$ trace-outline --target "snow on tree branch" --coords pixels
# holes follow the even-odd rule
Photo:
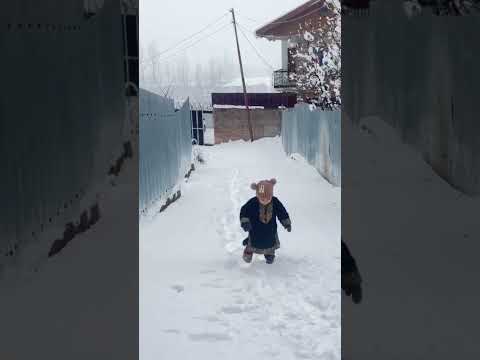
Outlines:
[[[339,0],[326,0],[325,5],[330,11],[330,15],[321,19],[309,20],[299,26],[298,32],[298,36],[300,40],[297,45],[296,52],[291,61],[295,63],[295,73],[291,74],[291,80],[296,81],[298,91],[300,100],[313,103],[322,108],[331,110],[340,108],[341,102],[340,92],[341,82],[341,18],[340,13],[341,9]]]
[[[415,16],[420,15],[424,9],[430,9],[434,14],[439,16],[446,15],[460,16],[465,15],[478,14],[480,11],[480,0],[404,0],[404,11],[409,18]]]

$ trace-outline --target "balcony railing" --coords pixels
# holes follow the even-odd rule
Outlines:
[[[274,88],[292,88],[296,87],[296,82],[289,79],[289,72],[286,70],[278,70],[273,72],[273,82]]]

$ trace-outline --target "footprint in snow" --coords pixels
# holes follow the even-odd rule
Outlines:
[[[172,289],[179,293],[184,291],[184,286],[180,285],[172,285],[171,288]]]
[[[196,334],[189,334],[189,336],[190,340],[195,341],[205,341],[209,342],[228,341],[233,339],[230,335],[221,333],[198,333]]]
[[[213,315],[206,315],[208,316],[193,317],[193,319],[203,320],[204,321],[210,322],[214,323],[212,322],[218,323],[223,321],[218,317]]]
[[[240,247],[241,249],[241,245],[237,244],[237,242],[230,242],[225,245],[225,249],[228,253],[232,253],[236,252]]]
[[[298,315],[300,314],[292,313],[286,313],[285,316],[287,319],[292,320],[298,320],[302,318]]]
[[[277,351],[268,349],[268,350],[263,351],[263,353],[261,354],[263,354],[270,357],[276,357],[280,355],[281,354]]]
[[[200,284],[201,287],[210,288],[215,288],[219,289],[226,288],[222,285],[217,283],[204,283]]]
[[[222,312],[228,314],[238,314],[244,312],[244,311],[241,307],[237,306],[225,306],[223,307],[222,308]]]
[[[313,354],[302,351],[296,351],[295,354],[297,358],[304,359],[314,359]]]
[[[209,269],[204,269],[206,270],[201,270],[200,273],[203,274],[215,273],[216,271],[217,270]]]

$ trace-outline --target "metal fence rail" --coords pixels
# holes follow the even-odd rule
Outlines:
[[[341,182],[341,111],[331,111],[311,110],[308,105],[302,104],[297,106],[282,113],[282,143],[285,151],[288,155],[297,153],[303,156],[310,164],[314,166],[325,179],[335,186],[340,186]]]
[[[145,212],[150,206],[168,196],[179,183],[179,181],[189,170],[192,158],[191,127],[191,114],[189,100],[185,102],[180,110],[175,111],[173,100],[165,98],[140,88],[140,133],[139,156],[139,212]]]

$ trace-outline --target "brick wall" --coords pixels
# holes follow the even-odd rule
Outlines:
[[[230,140],[250,140],[248,125],[248,119],[246,109],[239,109],[235,108],[227,109],[214,109],[213,113],[215,144],[226,142]],[[254,139],[265,137],[272,137],[280,135],[281,131],[281,110],[275,109],[251,109],[251,119],[254,135]]]

